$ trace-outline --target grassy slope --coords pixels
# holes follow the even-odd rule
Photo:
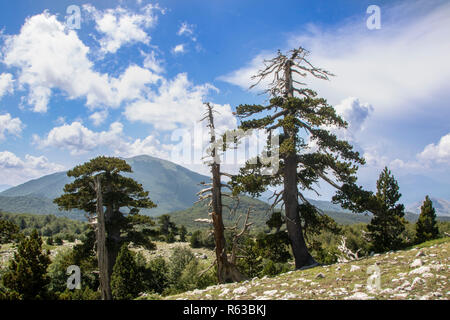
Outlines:
[[[450,299],[450,284],[448,280],[450,263],[450,238],[446,238],[422,244],[409,250],[392,252],[346,263],[340,263],[328,266],[322,266],[306,270],[289,272],[273,278],[257,278],[240,283],[213,286],[203,290],[197,290],[164,298],[170,300],[181,299],[198,300],[211,299],[215,300],[292,299],[296,300],[313,299]],[[381,271],[381,290],[375,291],[367,290],[366,286],[368,277],[367,271],[369,267],[377,264]],[[420,270],[416,267],[411,266],[412,262],[419,258],[423,265]],[[415,273],[421,270],[426,272],[420,273]]]

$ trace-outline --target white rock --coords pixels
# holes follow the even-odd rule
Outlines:
[[[361,269],[362,268],[356,265],[352,265],[350,269],[350,273],[351,272],[357,271]]]
[[[442,264],[434,264],[436,265],[432,265],[431,268],[436,271],[441,271],[446,269],[446,266]]]
[[[278,291],[279,290],[267,290],[269,291],[264,291],[263,293],[264,295],[271,296],[275,295]]]
[[[363,292],[355,292],[354,294],[344,299],[349,300],[365,300],[374,299],[374,297],[370,296]]]
[[[230,291],[230,289],[228,288],[224,288],[220,294],[218,295],[221,297],[228,294]]]
[[[435,276],[431,273],[427,272],[425,273],[423,273],[422,276],[424,278],[431,278]]]
[[[423,264],[421,259],[415,259],[410,265],[411,268],[414,268],[421,267]]]
[[[290,293],[286,293],[281,299],[283,300],[296,299],[298,296],[296,294]]]
[[[394,294],[393,297],[406,298],[408,294],[406,293],[396,293],[398,294]]]
[[[430,272],[430,267],[426,266],[422,266],[422,267],[417,268],[409,272],[409,275],[416,274],[421,274],[425,273]]]
[[[233,290],[233,294],[243,294],[247,293],[248,289],[244,286],[240,286],[242,287],[239,287]]]
[[[426,281],[423,279],[419,277],[415,277],[412,283],[412,287],[414,287],[419,284],[424,284]]]

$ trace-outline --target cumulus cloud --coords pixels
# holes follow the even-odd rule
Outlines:
[[[144,7],[141,14],[131,11],[120,6],[114,9],[98,10],[91,5],[84,5],[83,7],[86,12],[90,14],[95,21],[96,25],[96,29],[102,36],[99,40],[101,50],[105,53],[114,53],[124,45],[140,42],[146,44],[150,43],[151,38],[145,30],[154,26],[157,21],[157,17],[154,12],[159,7],[151,5]]]
[[[100,111],[96,112],[89,116],[89,118],[95,126],[98,126],[102,124],[106,119],[108,115],[108,112],[105,110]]]
[[[5,138],[5,133],[11,134],[17,136],[19,136],[23,129],[24,125],[20,119],[18,118],[12,118],[10,114],[6,113],[7,114],[0,115],[0,140],[4,140]]]
[[[14,85],[13,75],[9,73],[4,73],[0,74],[0,98],[1,98],[7,93],[12,94],[14,90],[14,88],[13,83]]]
[[[149,92],[145,99],[140,99],[126,106],[124,114],[129,121],[138,121],[151,124],[157,129],[166,130],[171,130],[181,126],[186,126],[191,127],[200,119],[205,110],[203,104],[208,94],[211,90],[218,90],[210,84],[196,85],[189,81],[186,73],[181,73],[171,80],[163,80],[157,92]],[[224,108],[223,117],[229,121],[232,116],[231,108]]]
[[[66,124],[54,128],[48,133],[46,137],[42,139],[36,135],[33,136],[34,143],[40,148],[53,147],[65,150],[69,150],[72,155],[83,154],[103,146],[113,146],[121,137],[123,130],[123,126],[121,123],[117,122],[112,123],[108,131],[95,132],[83,126],[81,122],[76,121],[70,124]]]
[[[443,40],[449,38],[450,22],[450,3],[443,1],[421,1],[413,2],[405,1],[404,3],[382,8],[382,25],[380,30],[368,30],[365,25],[365,20],[359,16],[340,26],[333,26],[332,30],[310,25],[309,30],[292,36],[287,42],[286,48],[290,49],[301,45],[311,51],[310,59],[313,64],[326,69],[337,75],[329,81],[318,80],[311,77],[305,79],[309,86],[316,90],[334,105],[346,97],[355,96],[373,105],[375,112],[389,117],[402,116],[404,111],[413,111],[421,106],[413,102],[419,99],[425,99],[442,89],[443,84],[450,80],[450,69],[448,59],[450,55],[450,42]],[[250,78],[262,67],[262,60],[274,57],[274,52],[262,52],[256,56],[246,65],[241,68],[219,78],[247,90],[252,82]]]
[[[48,174],[65,170],[65,167],[59,164],[51,162],[44,156],[33,156],[28,154],[22,159],[17,156],[13,153],[9,151],[0,151],[0,158],[0,179],[7,184],[14,185]]]
[[[156,54],[155,51],[151,51],[150,53],[146,53],[142,51],[141,50],[141,55],[145,56],[144,57],[144,60],[143,65],[145,68],[150,70],[156,73],[157,74],[163,73],[164,72],[164,68],[162,66],[163,61],[160,60],[156,58]]]
[[[20,86],[29,88],[28,103],[35,112],[46,112],[53,89],[59,89],[68,95],[69,99],[86,98],[86,105],[90,107],[104,106],[111,107],[119,107],[123,101],[135,99],[147,84],[155,83],[160,78],[149,70],[133,65],[129,66],[122,75],[116,78],[94,71],[93,64],[88,57],[89,49],[78,37],[75,31],[66,29],[64,24],[58,21],[55,15],[46,12],[28,18],[17,35],[6,36],[3,52],[3,62],[9,67],[18,67],[18,82]]]
[[[185,52],[185,45],[183,44],[179,44],[177,45],[173,48],[172,49],[172,53],[175,54],[181,54]]]
[[[89,129],[80,122],[76,121],[69,124],[64,124],[58,127],[53,128],[44,138],[34,135],[33,139],[35,144],[40,148],[54,148],[62,150],[69,150],[72,155],[81,155],[90,152],[97,152],[100,150],[107,150],[117,156],[128,157],[145,154],[167,159],[171,146],[162,144],[154,135],[150,135],[143,139],[133,139],[124,135],[123,130],[123,125],[117,121],[111,124],[109,130],[97,132]]]
[[[419,159],[427,161],[434,161],[438,163],[450,164],[450,133],[449,133],[441,137],[440,141],[436,144],[432,143],[426,146],[422,152],[418,156]]]
[[[373,112],[373,108],[370,104],[366,103],[361,103],[359,99],[354,97],[348,97],[335,106],[336,113],[342,117],[348,124],[348,131],[355,133],[363,129],[363,125],[365,121],[368,117],[371,112]]]

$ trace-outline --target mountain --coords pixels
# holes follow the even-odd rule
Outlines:
[[[8,189],[12,187],[11,185],[4,184],[0,184],[0,192]]]
[[[450,201],[445,200],[432,197],[430,197],[431,200],[436,211],[436,215],[439,216],[449,217],[450,219]],[[417,202],[409,206],[408,206],[407,210],[414,213],[419,214],[420,214],[421,208],[423,201],[419,202]]]
[[[201,189],[200,182],[209,180],[209,177],[194,172],[168,161],[149,156],[144,155],[123,159],[132,167],[133,173],[127,174],[123,174],[134,179],[143,185],[144,189],[149,191],[149,198],[159,206],[157,208],[142,210],[142,213],[153,216],[173,211],[182,210],[191,207],[197,199],[196,193]],[[10,188],[0,193],[0,210],[11,212],[21,212],[41,214],[46,213],[68,216],[68,213],[59,211],[56,205],[52,203],[52,200],[62,194],[64,185],[74,180],[68,177],[66,172],[59,172],[41,177],[27,182],[18,186]]]

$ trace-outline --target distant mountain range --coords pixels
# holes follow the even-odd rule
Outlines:
[[[209,177],[194,172],[168,161],[149,156],[138,156],[136,157],[124,159],[132,167],[133,173],[124,175],[131,177],[143,185],[144,189],[149,191],[149,198],[159,206],[157,208],[142,210],[142,213],[153,216],[178,210],[182,210],[192,206],[197,199],[196,193],[201,189],[200,182],[209,180]],[[48,213],[73,217],[70,213],[59,211],[57,207],[52,200],[62,194],[64,186],[74,180],[67,176],[66,172],[59,172],[42,177],[8,189],[0,193],[0,209],[9,212],[20,212],[41,214]]]
[[[435,209],[436,213],[437,216],[441,216],[450,217],[450,201],[430,197],[431,200]],[[408,206],[407,210],[413,213],[420,214],[421,208],[423,201],[421,202],[417,202],[409,206]]]
[[[198,199],[196,193],[202,188],[198,183],[209,181],[209,177],[194,172],[168,161],[144,155],[123,159],[132,166],[133,173],[126,175],[134,179],[143,185],[144,189],[149,191],[149,196],[158,206],[157,208],[142,210],[141,213],[152,216],[156,216],[167,213],[171,213],[177,217],[184,213],[193,213],[195,217],[203,215],[205,210],[193,205]],[[64,186],[72,181],[65,172],[59,172],[38,178],[0,192],[0,209],[7,212],[42,214],[54,214],[60,216],[64,216],[75,219],[83,219],[84,215],[80,212],[74,211],[70,212],[60,211],[52,200],[62,194]],[[359,215],[343,209],[339,206],[328,201],[310,200],[314,205],[342,223],[363,222],[370,222],[370,215]],[[272,193],[266,192],[258,200],[243,196],[243,208],[251,204],[258,211],[264,211],[267,206],[267,199]],[[450,202],[445,200],[431,198],[439,216],[450,217]],[[414,213],[420,213],[420,204],[416,204],[409,209]],[[409,215],[409,220],[417,219],[416,214]]]

